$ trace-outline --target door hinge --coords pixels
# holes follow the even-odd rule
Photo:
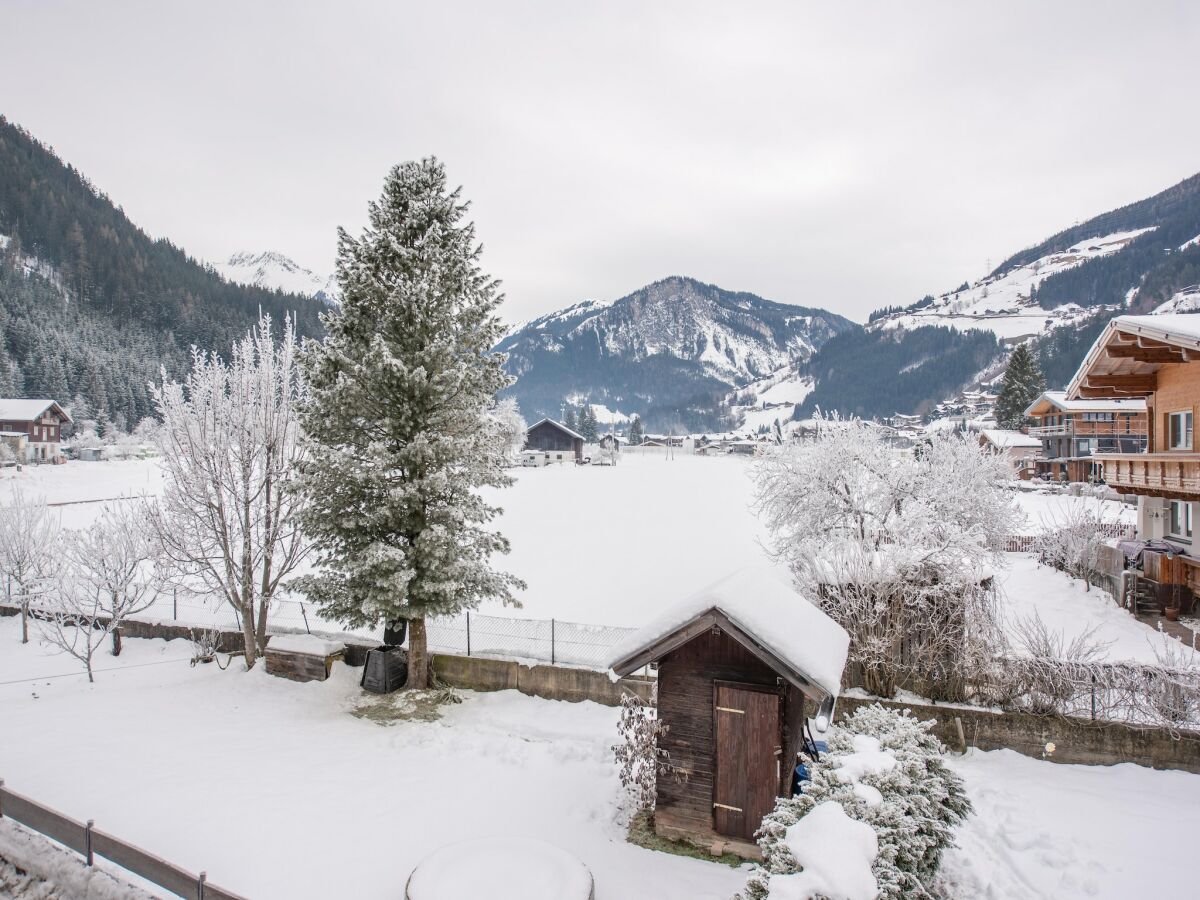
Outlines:
[[[720,706],[716,706],[716,711],[732,712],[730,713],[744,714],[745,710]]]
[[[714,802],[713,807],[735,812],[741,813],[744,811],[740,808],[716,802]]]

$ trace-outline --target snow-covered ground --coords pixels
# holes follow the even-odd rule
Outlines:
[[[1047,566],[1039,566],[1033,554],[1006,554],[1008,567],[998,573],[1001,613],[1009,627],[1020,620],[1039,616],[1052,631],[1061,632],[1068,640],[1092,628],[1094,640],[1107,644],[1106,654],[1109,660],[1150,664],[1157,662],[1154,647],[1162,647],[1163,637],[1117,605],[1108,593],[1097,588],[1085,591],[1083,583]]]
[[[1014,491],[1017,506],[1025,513],[1026,527],[1022,534],[1039,534],[1048,526],[1053,527],[1056,523],[1065,524],[1073,513],[1082,512],[1099,515],[1103,521],[1131,525],[1136,524],[1136,507],[1114,500],[1102,500],[1096,497],[1076,496],[1048,491]]]
[[[1176,771],[1158,771],[1130,764],[1111,766],[1062,765],[1028,758],[1007,750],[985,752],[973,751],[951,760],[951,768],[963,777],[975,811],[957,834],[958,847],[945,856],[941,875],[955,897],[994,900],[1035,900],[1039,898],[1117,900],[1143,898],[1182,900],[1198,896],[1192,854],[1200,823],[1200,776]]]
[[[348,894],[368,900],[399,897],[410,870],[433,850],[469,837],[530,837],[560,847],[583,861],[595,876],[597,900],[726,900],[744,885],[744,871],[633,847],[625,841],[618,805],[621,791],[608,746],[614,741],[617,711],[594,704],[545,701],[509,692],[465,695],[462,705],[445,707],[441,721],[380,724],[350,714],[361,698],[355,671],[338,664],[330,682],[298,684],[255,672],[188,666],[189,645],[130,639],[120,660],[107,659],[93,686],[81,674],[49,678],[72,668],[35,645],[19,646],[15,619],[0,619],[0,699],[5,733],[22,739],[0,741],[0,766],[9,787],[104,828],[250,897],[299,899]],[[1187,849],[1200,824],[1200,776],[1138,768],[1062,766],[1005,752],[973,752],[950,763],[964,778],[977,811],[959,832],[959,848],[949,853],[944,871],[957,899],[1194,897],[1194,872]]]
[[[92,687],[82,675],[48,679],[73,667],[35,644],[20,646],[15,618],[0,619],[0,705],[3,734],[21,738],[0,740],[0,769],[10,788],[123,837],[250,897],[299,899],[342,895],[389,900],[403,895],[405,879],[418,862],[439,847],[468,838],[500,836],[536,838],[562,848],[582,860],[595,875],[597,900],[727,900],[744,882],[744,874],[726,866],[646,850],[627,844],[618,811],[621,789],[609,747],[616,738],[617,711],[597,704],[544,701],[511,692],[466,695],[437,722],[399,722],[385,726],[350,714],[362,697],[356,671],[338,664],[330,682],[299,684],[268,676],[261,666],[250,672],[188,666],[189,643],[129,640],[119,661],[107,656]]]

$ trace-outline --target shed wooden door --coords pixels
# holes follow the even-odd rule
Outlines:
[[[773,691],[746,689],[718,682],[714,690],[715,777],[713,795],[714,829],[717,833],[751,840],[763,817],[773,809],[779,783],[780,747],[779,695]]]

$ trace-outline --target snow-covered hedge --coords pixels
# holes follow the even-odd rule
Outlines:
[[[924,895],[938,869],[943,851],[953,844],[953,830],[972,810],[960,779],[944,765],[942,744],[930,733],[934,722],[920,722],[910,715],[875,705],[861,708],[841,723],[829,738],[829,751],[810,769],[812,778],[798,797],[778,800],[775,810],[765,818],[757,837],[765,860],[751,875],[741,899],[822,897],[821,891],[795,891],[801,884],[786,876],[803,870],[792,847],[802,837],[794,826],[815,810],[832,803],[840,805],[848,817],[872,827],[879,843],[871,868],[879,898],[896,898]]]

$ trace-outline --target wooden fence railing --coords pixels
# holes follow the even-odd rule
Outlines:
[[[130,872],[180,897],[190,900],[247,900],[240,895],[208,882],[206,872],[195,874],[95,827],[92,820],[82,823],[6,788],[0,778],[0,818],[9,818],[81,854],[87,866],[93,865],[95,856],[102,857]]]

